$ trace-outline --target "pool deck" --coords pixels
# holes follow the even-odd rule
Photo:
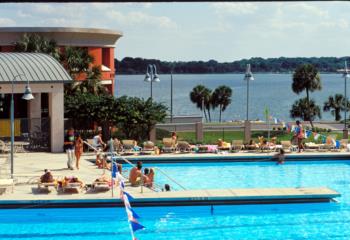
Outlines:
[[[123,206],[119,198],[119,189],[115,187],[113,198],[112,191],[98,193],[89,191],[76,194],[62,193],[57,193],[55,190],[48,194],[39,193],[36,191],[38,178],[43,172],[44,168],[50,169],[55,177],[60,177],[76,175],[87,184],[91,184],[94,180],[103,174],[104,170],[97,168],[90,160],[95,158],[93,154],[87,154],[82,157],[80,170],[70,170],[66,168],[66,154],[38,153],[17,153],[15,156],[15,172],[16,184],[12,193],[10,187],[5,194],[0,195],[0,208],[63,207],[92,207]],[[144,188],[142,194],[140,187],[127,187],[127,191],[133,196],[132,205],[137,206],[202,205],[241,204],[282,203],[328,202],[335,198],[340,197],[339,193],[326,187],[312,188],[280,188],[248,189],[215,189],[191,190],[164,192],[157,192]],[[189,162],[202,162],[203,157],[219,161],[222,156],[231,158],[240,157],[250,158],[252,162],[258,161],[254,158],[263,156],[269,160],[273,154],[269,153],[254,154],[246,153],[234,153],[225,155],[217,154],[198,154],[149,156],[138,156],[128,157],[136,160],[141,159],[145,162],[153,162],[144,159],[169,159],[184,157],[190,157],[193,161]],[[336,153],[322,154],[324,161],[326,156],[333,159],[350,159],[350,153]],[[308,153],[303,153],[299,154],[292,154],[299,157],[305,156],[311,159],[315,158],[319,155]],[[105,174],[111,174],[107,170]]]

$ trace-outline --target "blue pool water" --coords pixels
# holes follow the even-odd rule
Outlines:
[[[298,187],[327,186],[339,191],[343,196],[338,199],[341,203],[297,204],[263,205],[225,206],[214,206],[212,212],[210,206],[196,207],[170,207],[148,208],[134,208],[142,218],[140,220],[148,229],[137,232],[138,239],[164,239],[168,240],[183,239],[282,239],[350,239],[350,161],[335,161],[333,162],[288,162],[280,167],[272,163],[233,163],[173,165],[152,164],[147,166],[157,166],[172,176],[176,176],[185,187],[190,189],[209,188],[221,188],[230,187],[234,188],[253,187]],[[130,239],[129,230],[124,210],[116,208],[101,208],[99,209],[38,209],[0,210],[0,239],[58,239],[62,240],[89,239],[105,240],[114,239]],[[158,182],[169,182],[158,173],[156,177]]]

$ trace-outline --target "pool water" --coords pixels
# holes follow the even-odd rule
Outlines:
[[[350,162],[345,161],[327,162],[291,162],[278,166],[272,163],[231,163],[187,164],[146,165],[145,167],[159,167],[173,177],[177,178],[179,182],[189,189],[212,188],[277,187],[302,187],[327,186],[340,192],[343,196],[338,199],[340,203],[299,204],[253,205],[225,206],[176,207],[142,208],[134,208],[141,217],[140,222],[148,228],[136,233],[137,239],[164,239],[168,240],[183,239],[267,239],[350,239]],[[0,239],[58,239],[62,240],[89,239],[105,240],[114,239],[131,239],[124,209],[120,208],[97,208],[93,209],[32,209],[0,210]],[[175,188],[167,179],[156,173],[156,180],[160,183],[170,183]]]

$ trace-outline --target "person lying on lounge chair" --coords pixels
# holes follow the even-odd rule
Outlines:
[[[45,168],[44,173],[40,178],[40,182],[43,183],[54,183],[55,181],[52,174],[50,170],[46,169]]]
[[[62,186],[63,188],[68,187],[71,185],[73,185],[78,184],[80,187],[81,189],[84,185],[84,184],[81,180],[74,176],[70,176],[72,177],[65,177],[63,181],[62,182]]]

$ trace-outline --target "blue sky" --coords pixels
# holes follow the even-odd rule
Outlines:
[[[343,56],[349,55],[348,47],[350,40],[350,2],[290,2],[240,3],[220,2],[212,3],[201,3],[65,3],[20,3],[0,4],[0,26],[19,26],[92,27],[113,29],[122,31],[124,35],[117,43],[116,57],[120,59],[127,56],[179,61],[216,59],[221,62],[228,62],[245,58],[256,57],[281,57]]]

